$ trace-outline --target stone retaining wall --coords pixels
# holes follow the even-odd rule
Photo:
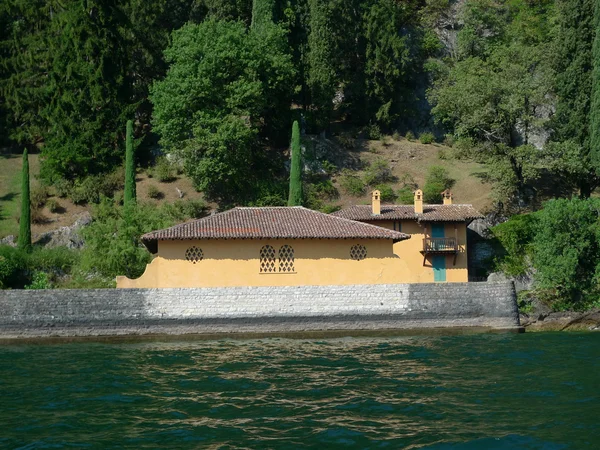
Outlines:
[[[518,313],[513,284],[505,283],[460,283],[329,286],[156,289],[40,290],[26,290],[0,291],[0,338],[47,336],[94,336],[160,333],[175,334],[198,333],[295,332],[318,330],[363,330],[474,326],[497,328],[514,328],[518,326]]]

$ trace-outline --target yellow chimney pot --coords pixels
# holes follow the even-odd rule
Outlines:
[[[414,194],[414,209],[416,214],[423,214],[423,194],[422,190],[418,189],[417,189]]]
[[[372,214],[375,215],[380,215],[381,213],[380,190],[374,190],[372,193]]]
[[[441,193],[441,194],[443,198],[443,204],[446,205],[451,205],[453,202],[453,197],[451,191],[448,189],[447,189]]]

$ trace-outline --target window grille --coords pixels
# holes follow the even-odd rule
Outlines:
[[[269,245],[264,245],[260,250],[260,273],[275,273],[275,251],[273,247]]]
[[[186,260],[191,262],[194,264],[199,261],[203,259],[203,250],[195,246],[191,246],[193,247],[188,248],[185,253],[185,258]]]
[[[279,250],[279,272],[285,273],[289,273],[294,272],[294,251],[292,247],[288,245],[283,245]]]
[[[350,250],[350,255],[351,259],[356,260],[364,260],[367,256],[367,250],[365,246],[358,244],[357,245],[353,245]]]

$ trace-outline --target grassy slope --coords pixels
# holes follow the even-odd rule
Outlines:
[[[486,171],[482,165],[473,162],[451,159],[440,159],[440,154],[451,154],[451,149],[438,144],[426,145],[405,140],[395,141],[390,139],[389,145],[384,145],[379,141],[358,141],[355,150],[343,150],[333,141],[329,141],[329,154],[339,167],[355,168],[360,175],[360,168],[377,158],[383,158],[389,161],[394,176],[399,180],[391,185],[396,189],[402,186],[401,181],[406,173],[420,186],[423,186],[428,168],[433,165],[444,166],[456,181],[453,191],[455,203],[471,203],[483,212],[491,207],[491,186],[482,182],[478,174]],[[22,163],[20,154],[0,154],[0,238],[12,234],[17,235],[20,203],[20,175]],[[161,183],[154,179],[148,178],[147,174],[142,173],[137,175],[137,189],[138,199],[157,203],[164,202],[173,202],[179,198],[177,188],[185,193],[185,198],[193,199],[202,198],[201,194],[195,191],[190,180],[182,176],[172,183]],[[52,213],[44,207],[43,214],[48,221],[32,226],[33,237],[44,232],[72,224],[80,214],[91,208],[87,206],[75,205],[67,199],[56,198],[63,210],[60,214]],[[340,192],[340,198],[332,203],[347,206],[354,204],[365,204],[370,202],[369,192],[359,198],[346,195],[339,186],[339,179],[334,178],[334,183]],[[30,155],[32,187],[37,183],[36,176],[39,172],[39,155]],[[163,194],[163,198],[156,200],[149,199],[147,195],[150,185],[156,186]]]
[[[337,154],[338,149],[332,148],[336,164],[341,167],[355,167],[359,175],[363,173],[359,168],[379,158],[387,160],[397,181],[391,184],[396,191],[403,186],[402,179],[411,177],[418,186],[423,187],[428,170],[430,166],[441,166],[447,169],[450,175],[456,182],[452,190],[454,197],[454,203],[464,203],[471,204],[484,213],[492,207],[491,185],[482,181],[482,175],[487,169],[482,165],[471,161],[452,159],[452,149],[439,144],[430,144],[426,145],[409,141],[403,138],[396,142],[390,138],[388,145],[384,145],[379,141],[357,141],[355,150],[349,151],[341,151]],[[339,185],[339,178],[333,180],[341,195],[339,200],[334,202],[345,207],[354,204],[363,204],[370,203],[370,193],[368,188],[364,196],[358,198],[346,195]]]

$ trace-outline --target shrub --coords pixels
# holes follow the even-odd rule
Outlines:
[[[164,194],[154,185],[149,185],[147,194],[149,198],[156,199],[160,199],[164,197]]]
[[[171,182],[176,180],[176,169],[174,164],[165,156],[160,156],[156,161],[155,165],[151,170],[153,177],[158,179],[161,182]]]
[[[333,163],[327,160],[325,160],[321,162],[322,169],[329,175],[332,175],[338,172],[338,167]]]
[[[416,137],[412,131],[407,131],[406,135],[405,133],[405,138],[410,141],[414,141]]]
[[[23,273],[26,268],[26,260],[27,254],[23,251],[13,247],[4,245],[0,245],[0,289],[19,287],[21,280],[23,277]]]
[[[424,132],[426,133],[422,133],[419,137],[420,142],[423,144],[430,144],[434,142],[435,140],[435,136],[430,132]]]
[[[445,134],[443,142],[444,145],[448,147],[453,147],[456,141],[454,135],[450,134]]]
[[[409,205],[414,203],[414,194],[413,189],[412,189],[408,186],[403,186],[398,190],[397,195],[397,199],[396,201],[400,204],[405,205]]]
[[[386,147],[392,144],[390,136],[386,135],[383,135],[380,140],[382,145]]]
[[[112,173],[89,176],[83,179],[76,181],[69,195],[72,202],[76,204],[99,203],[102,196],[112,198],[116,191],[123,189],[124,183],[124,168],[120,167]]]
[[[172,203],[168,203],[163,206],[162,210],[168,219],[175,222],[181,222],[193,218],[200,218],[206,215],[207,207],[205,203],[201,200],[185,199],[187,200],[177,200]]]
[[[358,197],[364,194],[365,190],[365,186],[362,180],[354,173],[348,169],[344,169],[340,177],[340,184],[342,188],[347,194]]]
[[[425,203],[430,203],[437,204],[442,203],[442,198],[441,193],[445,190],[450,188],[454,185],[455,181],[449,177],[448,171],[444,168],[440,166],[430,166],[423,190],[423,195]]]
[[[31,189],[30,198],[31,204],[30,202],[32,208],[40,208],[44,206],[48,197],[48,188],[43,185],[37,184]]]
[[[341,209],[341,205],[335,204],[324,204],[320,209],[321,212],[328,214],[338,211]]]
[[[513,216],[511,219],[492,228],[492,233],[501,246],[500,256],[495,259],[497,269],[509,276],[515,276],[524,275],[527,271],[529,264],[529,258],[532,250],[531,245],[534,235],[535,219],[535,215],[531,214]]]
[[[395,141],[399,141],[401,140],[401,136],[399,132],[395,131],[392,136]]]
[[[440,148],[438,152],[438,158],[441,160],[446,160],[448,159],[448,155],[446,150],[442,148]]]
[[[393,177],[388,161],[382,158],[378,158],[372,162],[366,170],[363,176],[363,180],[366,185],[372,186],[388,182],[393,181]]]
[[[382,135],[381,130],[378,124],[370,124],[367,129],[367,134],[370,140],[378,140],[380,139]]]
[[[349,134],[345,133],[341,133],[337,138],[337,140],[342,147],[347,150],[351,150],[355,149],[356,145],[356,141],[354,137],[353,137]]]
[[[380,184],[374,188],[380,191],[380,195],[381,201],[386,202],[395,202],[397,196],[392,187],[388,184]]]
[[[48,274],[44,272],[36,271],[38,272],[34,272],[31,284],[25,286],[24,289],[52,289],[53,287],[50,281]]]
[[[58,179],[53,185],[57,196],[61,198],[65,198],[70,197],[71,190],[73,189],[73,182],[69,180],[63,179]]]
[[[43,210],[40,208],[34,208],[32,207],[30,211],[30,217],[31,223],[36,224],[42,224],[48,222],[48,218],[43,214]]]
[[[48,200],[47,199],[46,205],[49,211],[53,213],[57,213],[62,211],[62,207],[61,206],[56,199],[52,198]]]

